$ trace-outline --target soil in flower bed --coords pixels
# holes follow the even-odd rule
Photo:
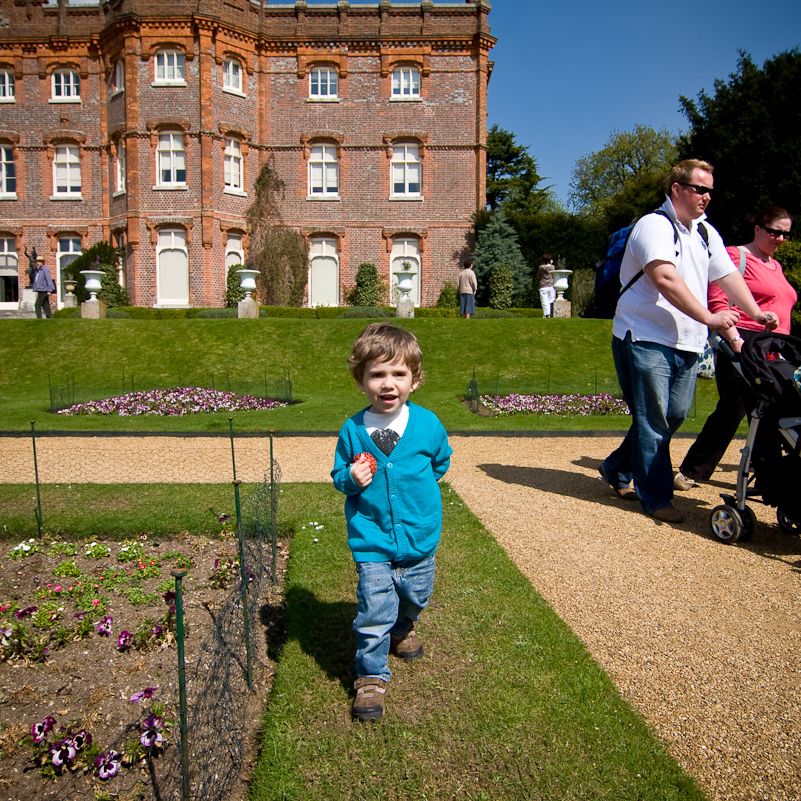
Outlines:
[[[137,633],[163,625],[172,602],[162,596],[175,584],[170,571],[178,566],[189,571],[183,581],[184,618],[189,632],[184,645],[188,665],[197,658],[202,642],[212,628],[215,612],[238,585],[237,545],[234,539],[211,540],[185,534],[174,539],[155,541],[143,537],[130,543],[130,551],[142,554],[128,561],[118,561],[124,542],[96,542],[91,550],[96,554],[109,547],[111,554],[97,558],[86,556],[89,542],[59,543],[60,553],[50,541],[25,542],[30,551],[17,546],[19,555],[14,560],[8,555],[15,546],[9,543],[0,544],[0,627],[4,636],[0,666],[0,800],[55,798],[73,774],[65,768],[55,782],[44,777],[35,758],[31,735],[32,725],[52,716],[56,723],[46,739],[52,743],[83,730],[90,734],[95,747],[104,752],[123,735],[127,726],[141,717],[158,698],[158,690],[134,704],[131,697],[162,685],[178,668],[175,636],[168,626],[144,647],[119,648],[118,640],[123,631]],[[254,698],[265,699],[273,672],[267,657],[267,635],[259,637]],[[247,716],[245,775],[256,750],[255,731],[260,709]],[[280,587],[271,587],[267,578],[262,582],[263,609],[281,609]],[[14,636],[8,636],[16,625],[25,626],[29,643],[22,653],[14,653]],[[283,631],[283,626],[263,613],[261,621],[251,621],[265,632]],[[107,637],[98,632],[98,624],[111,616]],[[84,618],[84,635],[80,636],[80,606],[90,607]],[[285,548],[279,548],[279,576],[283,575]],[[80,595],[77,582],[91,582],[90,591]],[[245,788],[244,782],[230,797],[241,798]],[[70,544],[77,548],[74,557],[69,555]],[[58,618],[48,627],[51,614]]]

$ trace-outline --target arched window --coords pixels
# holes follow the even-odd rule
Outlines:
[[[332,237],[315,237],[310,240],[309,255],[310,259],[309,278],[309,306],[339,306],[339,262],[337,250],[337,240]]]
[[[157,184],[158,188],[181,187],[186,186],[186,156],[183,133],[178,132],[164,132],[159,134],[156,156],[156,170]]]
[[[391,93],[392,100],[419,100],[421,96],[420,91],[420,72],[418,68],[413,66],[399,66],[394,69],[392,74]]]
[[[0,237],[0,308],[17,308],[19,300],[19,276],[18,259],[14,238]]]
[[[232,233],[227,236],[225,257],[226,271],[232,266],[238,266],[244,264],[243,238],[241,233]]]
[[[15,79],[11,70],[5,69],[0,69],[0,102],[10,103],[15,101]]]
[[[115,64],[112,90],[113,94],[124,92],[125,85],[124,76],[124,61],[122,57],[120,57]]]
[[[14,154],[14,148],[7,144],[0,144],[0,199],[12,199],[17,197],[16,190],[16,172]]]
[[[53,194],[56,198],[65,197],[80,198],[82,187],[80,152],[79,147],[74,145],[59,145],[55,147],[53,162]]]
[[[399,292],[397,288],[398,279],[395,273],[401,271],[413,272],[413,286],[409,296],[415,306],[419,306],[421,301],[420,259],[419,240],[415,238],[404,238],[395,238],[392,243],[391,260],[391,305],[397,305]]]
[[[58,305],[60,309],[63,305],[63,301],[66,294],[65,280],[67,276],[65,269],[81,255],[81,238],[67,235],[58,238],[56,257],[56,274],[52,276],[57,285],[58,296],[59,300]]]
[[[57,69],[52,72],[51,80],[52,91],[51,100],[57,102],[75,102],[80,100],[80,77],[77,70],[64,68],[66,69]]]
[[[223,89],[229,92],[239,94],[243,94],[243,71],[239,60],[228,58],[223,61],[222,71],[223,79]]]
[[[338,178],[339,172],[336,146],[331,145],[315,145],[311,147],[308,165],[308,196],[316,198],[337,198],[339,193]]]
[[[336,70],[330,67],[313,67],[309,73],[309,95],[310,99],[319,100],[331,100],[337,98],[338,88],[338,76]]]
[[[391,167],[392,197],[407,198],[419,198],[421,194],[421,163],[418,146],[413,144],[394,144],[391,160]]]
[[[155,54],[155,78],[154,83],[157,85],[185,85],[185,57],[183,53],[175,50],[161,50]]]
[[[224,164],[224,185],[225,191],[236,194],[244,194],[243,163],[241,143],[238,139],[226,137],[225,141]]]
[[[186,232],[182,229],[159,229],[156,251],[157,277],[157,305],[178,306],[184,306],[189,304],[189,270],[188,253],[186,245]]]

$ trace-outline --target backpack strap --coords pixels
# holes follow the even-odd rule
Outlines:
[[[746,267],[746,257],[745,248],[742,246],[737,246],[740,254],[739,263],[739,270],[740,274],[744,276],[744,274]],[[729,309],[733,308],[732,300],[729,300]]]
[[[665,217],[670,223],[673,229],[674,235],[674,246],[676,246],[678,242],[678,231],[675,224],[669,215],[661,208],[649,213],[652,214],[656,214]],[[641,278],[644,273],[644,269],[641,269],[621,290],[618,296],[618,300],[629,289]],[[679,256],[679,252],[677,249],[675,256]],[[628,243],[628,238],[627,236],[626,247]],[[629,236],[632,235],[630,231]]]

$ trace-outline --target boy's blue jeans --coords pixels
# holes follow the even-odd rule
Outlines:
[[[434,554],[419,561],[410,563],[386,562],[366,562],[358,563],[359,578],[357,592],[357,613],[353,626],[356,636],[356,659],[355,668],[357,677],[378,677],[388,682],[392,675],[387,664],[390,645],[390,633],[403,637],[411,630],[420,613],[428,604],[432,592],[435,572]]]

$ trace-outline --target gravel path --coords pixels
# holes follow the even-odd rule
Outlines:
[[[583,641],[680,762],[719,801],[785,801],[801,798],[801,540],[783,534],[776,525],[774,509],[753,504],[760,526],[750,545],[725,546],[710,537],[708,511],[719,502],[718,493],[733,488],[739,444],[731,446],[712,482],[676,498],[677,506],[687,513],[687,523],[674,528],[641,514],[638,505],[620,500],[597,475],[597,464],[620,442],[618,437],[452,437],[455,454],[447,479],[540,592]],[[225,438],[128,437],[42,438],[36,440],[41,482],[230,481],[230,442]],[[333,438],[277,437],[273,445],[285,481],[327,481],[335,442]],[[260,480],[268,466],[269,439],[243,437],[236,442],[237,477],[245,481]],[[29,439],[4,439],[0,482],[14,483],[34,480]],[[673,461],[679,462],[692,440],[674,440]]]

